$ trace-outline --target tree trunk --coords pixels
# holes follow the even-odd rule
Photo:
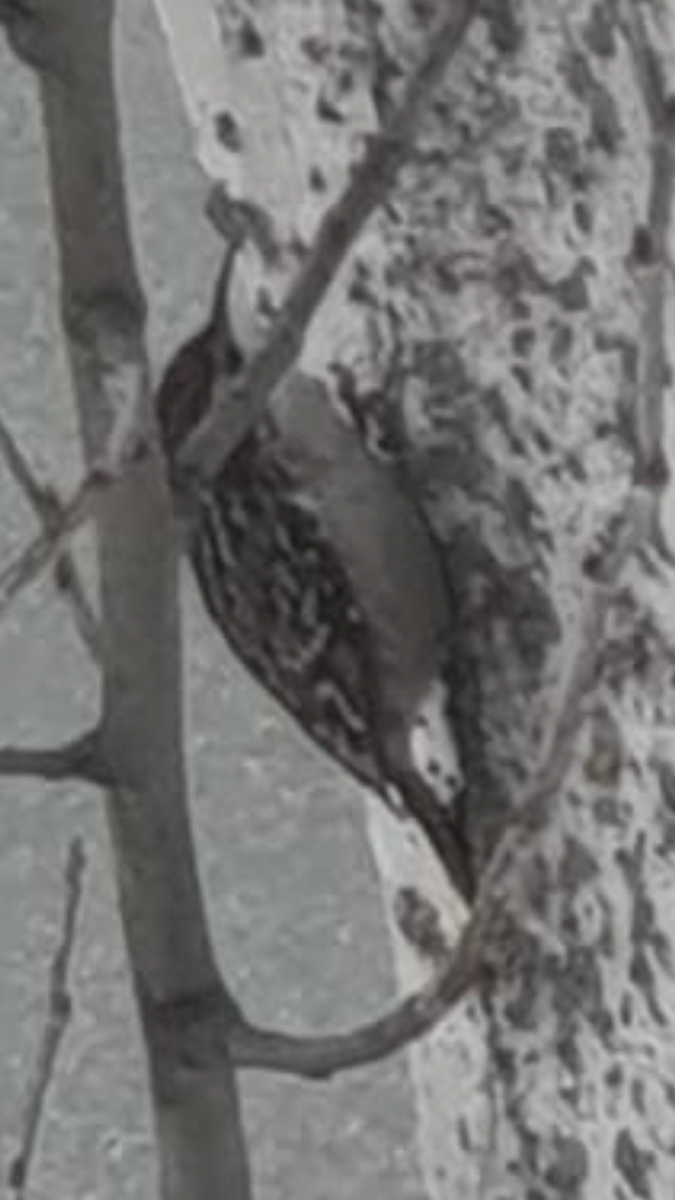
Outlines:
[[[669,1196],[675,1188],[674,924],[675,782],[672,603],[674,530],[665,403],[672,376],[669,330],[673,104],[666,87],[675,63],[675,29],[664,4],[613,0],[523,0],[484,7],[418,135],[415,153],[382,211],[370,222],[314,323],[302,363],[306,370],[346,378],[369,428],[396,442],[399,464],[440,544],[458,615],[450,682],[467,786],[466,829],[481,878],[511,821],[521,812],[520,836],[502,879],[506,935],[503,956],[478,995],[413,1054],[428,1194],[497,1200]],[[385,118],[431,33],[434,5],[408,5],[268,3],[247,14],[236,4],[193,4],[188,31],[179,0],[157,0],[206,171],[267,213],[279,253],[275,270],[249,253],[243,263],[235,315],[245,340],[264,306],[278,299],[364,142]],[[405,917],[438,915],[448,938],[460,917],[444,882],[374,800],[368,823],[389,904],[397,965],[404,988],[428,970],[429,954]],[[628,525],[630,554],[619,545]]]

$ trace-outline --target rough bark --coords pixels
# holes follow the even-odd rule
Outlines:
[[[675,32],[667,4],[609,0],[521,0],[489,6],[421,132],[415,159],[360,241],[315,323],[302,365],[332,378],[347,374],[369,430],[396,436],[402,464],[441,545],[459,611],[453,677],[456,722],[469,783],[468,832],[483,873],[538,769],[551,765],[502,881],[509,953],[467,1011],[413,1053],[429,1195],[538,1200],[671,1195],[675,1183],[673,1014],[674,820],[672,566],[673,509],[665,403],[671,388],[672,99],[666,90],[675,57]],[[276,272],[250,254],[242,272],[237,315],[244,334],[283,291],[325,207],[339,193],[364,136],[379,126],[430,32],[433,4],[346,5],[229,3],[195,5],[188,37],[181,35],[179,4],[163,0],[160,7],[198,131],[201,160],[212,176],[267,211],[278,252]],[[373,810],[371,829],[391,906],[397,961],[405,984],[428,968],[434,940],[416,938],[421,923],[453,932],[451,901],[379,808]],[[640,492],[646,519],[638,549],[607,574],[608,556]],[[194,103],[197,61],[202,107]]]

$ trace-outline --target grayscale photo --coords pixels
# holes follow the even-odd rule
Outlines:
[[[0,1072],[0,1178],[6,1200],[663,1200],[675,1195],[675,486],[675,0],[0,0]]]

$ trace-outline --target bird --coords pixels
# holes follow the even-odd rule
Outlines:
[[[223,465],[211,486],[199,492],[186,535],[186,549],[207,614],[238,659],[316,744],[359,782],[375,790],[394,811],[420,827],[456,890],[469,904],[476,893],[470,853],[457,818],[465,782],[451,718],[444,669],[452,623],[452,608],[438,552],[426,523],[390,463],[371,454],[349,410],[322,381],[295,370],[276,389],[261,417]],[[171,358],[156,393],[156,413],[170,481],[177,479],[180,449],[210,407],[219,374],[235,377],[246,361],[234,339],[227,310],[233,260],[231,254],[219,276],[208,321]]]

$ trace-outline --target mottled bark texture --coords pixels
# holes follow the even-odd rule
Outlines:
[[[119,146],[112,63],[113,0],[93,0],[85,5],[66,0],[2,7],[1,11],[16,51],[38,71],[60,271],[62,311],[86,459],[91,466],[110,455],[118,433],[129,442],[121,481],[100,491],[95,507],[100,584],[102,679],[102,717],[96,745],[105,762],[113,764],[116,783],[106,799],[121,913],[131,972],[146,1041],[158,1147],[162,1200],[246,1200],[250,1194],[247,1159],[234,1074],[225,1052],[213,1053],[213,1043],[223,1044],[222,1022],[229,1005],[213,956],[204,915],[189,822],[183,746],[181,671],[176,542],[171,501],[153,428],[148,367],[143,338],[145,308],[131,248]],[[67,769],[67,753],[42,753],[42,766],[52,770]],[[71,746],[71,763],[87,745]]]
[[[672,390],[671,234],[675,21],[666,0],[516,0],[486,5],[418,139],[416,155],[384,209],[372,220],[313,327],[302,365],[346,389],[369,438],[394,453],[438,540],[458,611],[450,683],[468,785],[467,832],[483,870],[539,767],[552,765],[536,812],[501,883],[509,951],[462,1024],[456,1019],[414,1055],[429,1194],[499,1200],[670,1196],[675,1188],[675,1089],[673,936],[675,909],[673,542],[675,531],[666,404]],[[228,2],[216,5],[220,38],[198,44],[203,0],[191,12],[190,41],[176,0],[161,0],[183,88],[199,128],[199,151],[207,171],[266,212],[278,253],[275,270],[247,256],[235,314],[245,335],[279,297],[366,137],[385,119],[432,26],[437,5],[396,0],[384,5]],[[416,974],[412,909],[432,928],[434,899],[414,868],[398,891],[399,963],[406,980]],[[647,515],[638,549],[607,574],[607,556],[639,491]],[[194,105],[196,62],[204,107]],[[377,835],[385,848],[397,839],[392,829]]]

